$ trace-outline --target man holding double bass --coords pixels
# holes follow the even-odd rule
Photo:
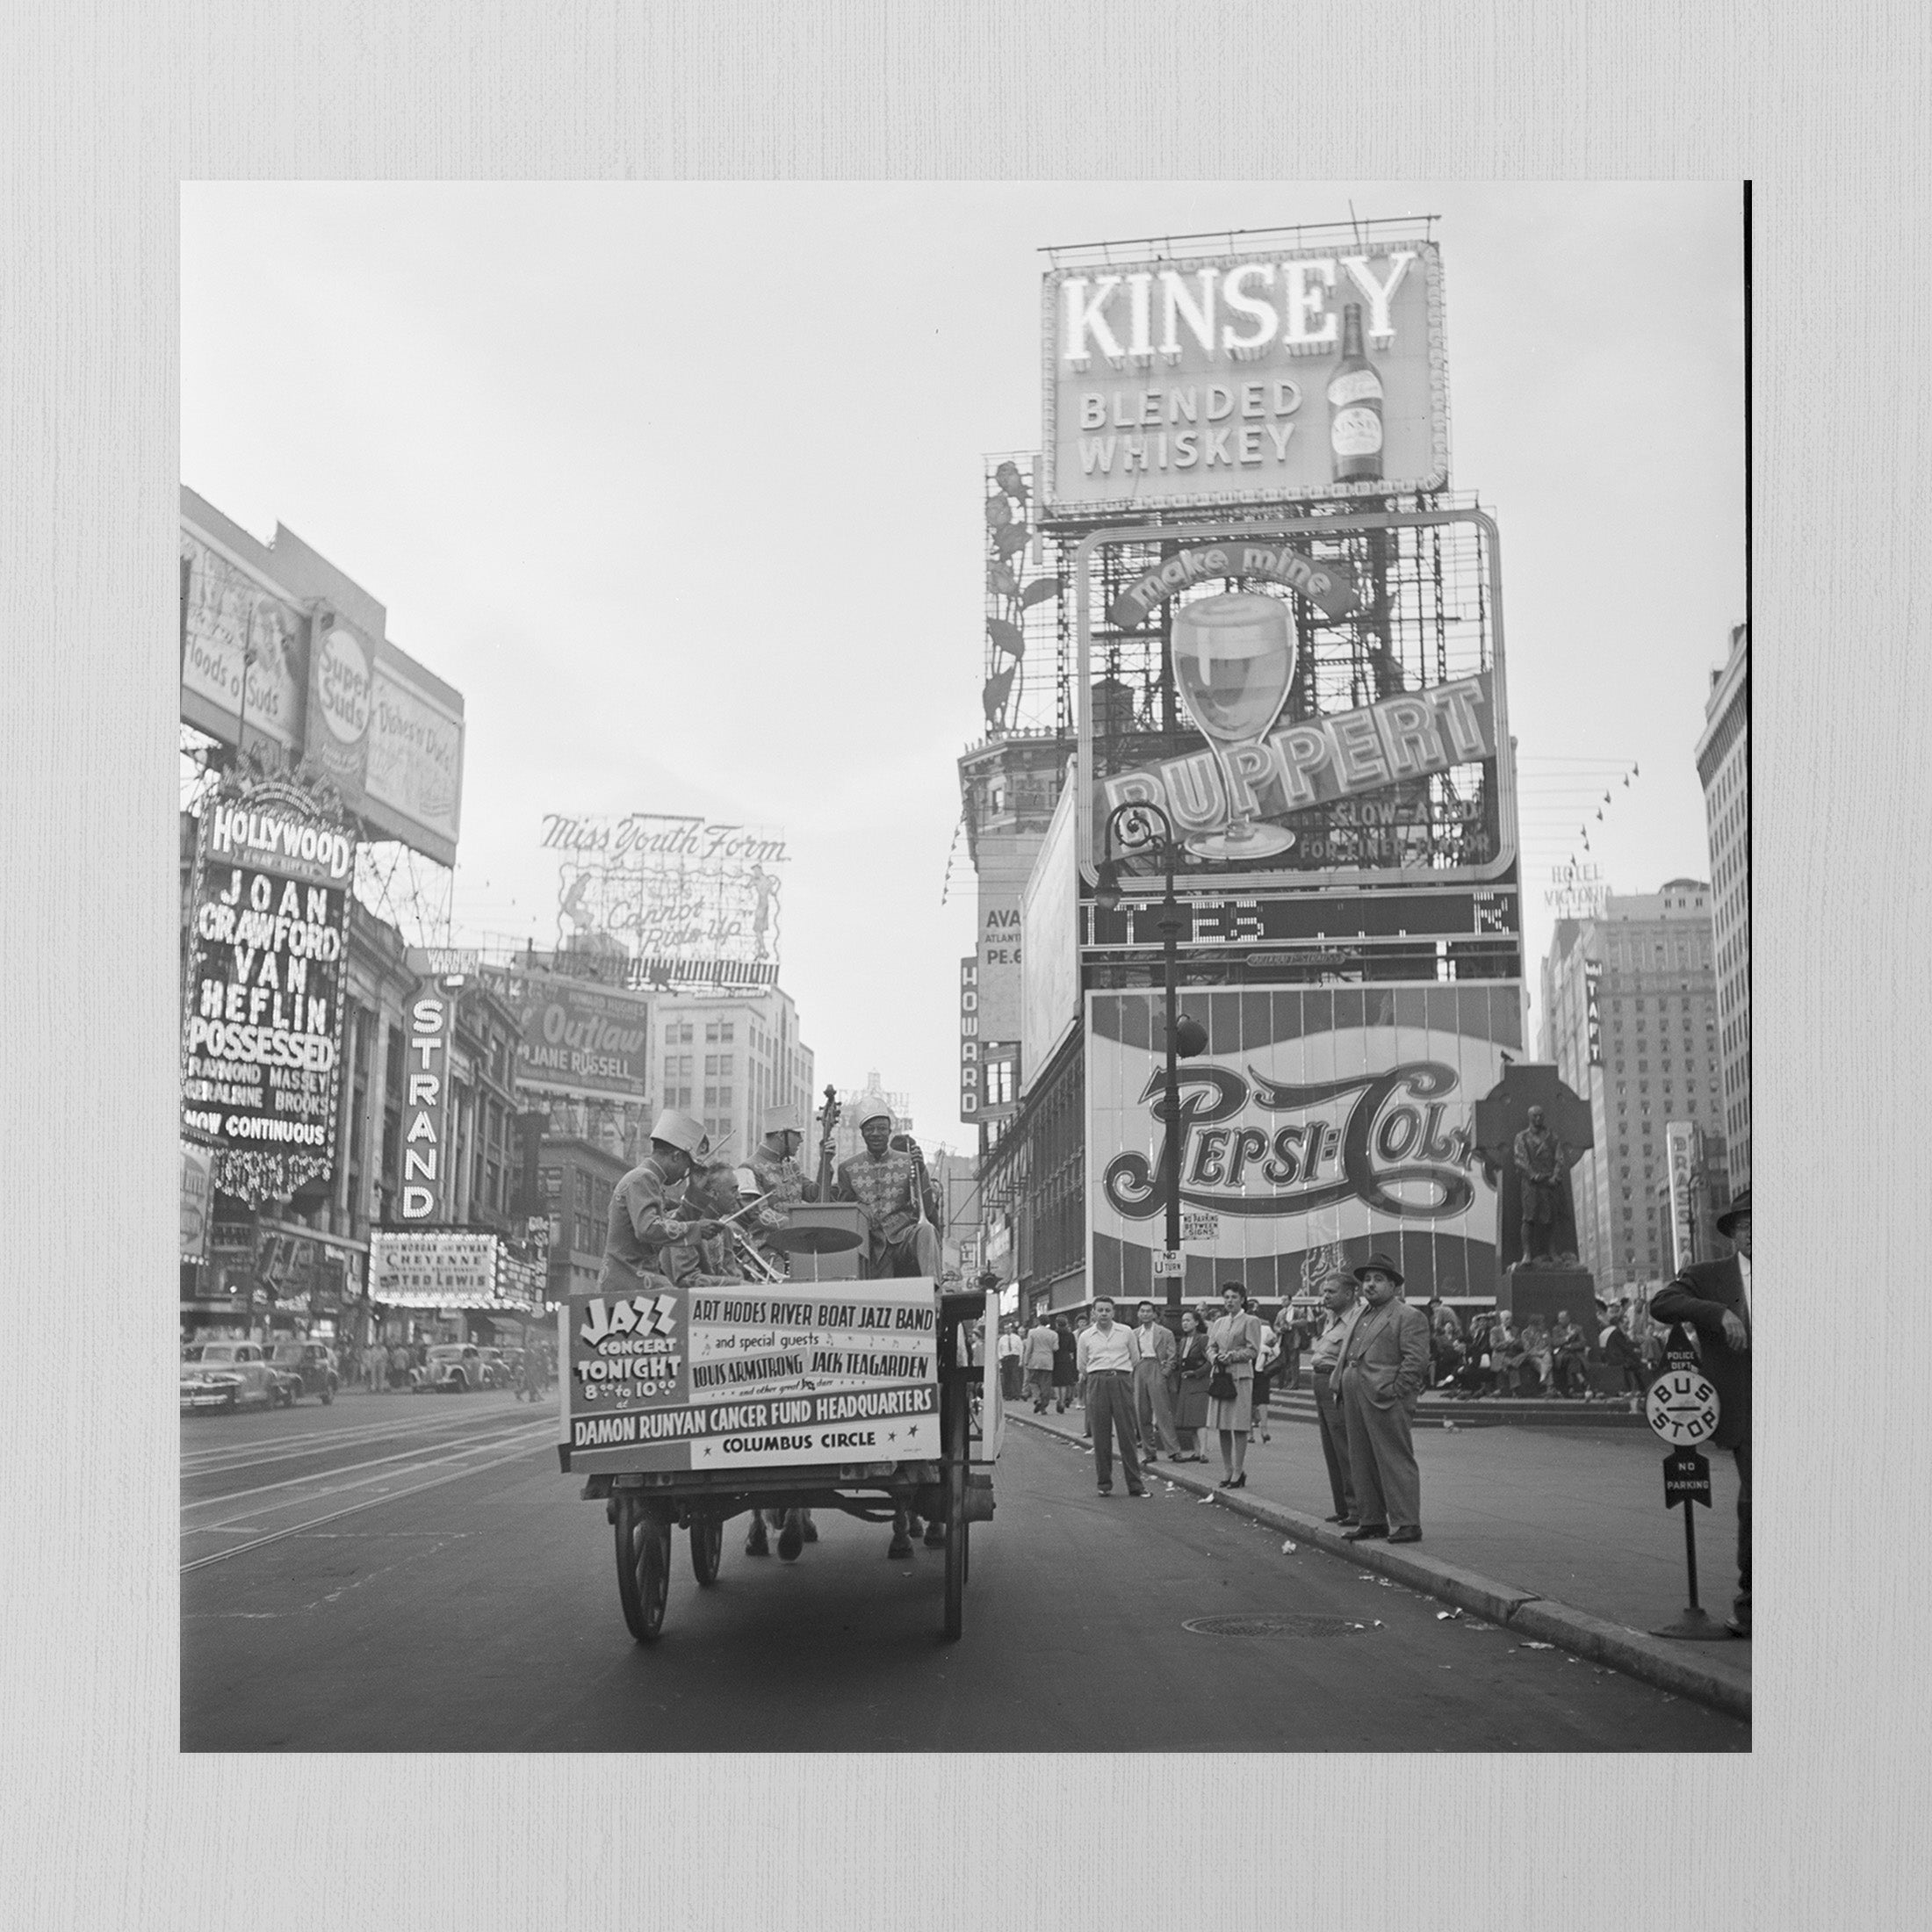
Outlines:
[[[927,1276],[937,1281],[942,1264],[924,1165],[915,1150],[892,1148],[892,1114],[883,1099],[875,1098],[861,1103],[858,1120],[865,1150],[839,1165],[830,1197],[834,1200],[858,1203],[865,1212],[867,1222],[866,1272],[870,1278]]]

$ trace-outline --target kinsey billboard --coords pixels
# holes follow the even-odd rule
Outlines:
[[[190,905],[191,949],[184,994],[183,1121],[185,1138],[213,1150],[214,1187],[249,1201],[281,1197],[332,1173],[338,1096],[346,931],[356,849],[352,827],[320,810],[306,790],[280,781],[225,785],[202,804]]]
[[[727,1283],[625,1297],[576,1296],[560,1308],[559,1360],[566,1364],[567,1467],[572,1469],[675,1470],[810,1464],[874,1463],[937,1457],[939,1447],[935,1301],[931,1280],[917,1278],[847,1283]]]
[[[1184,996],[1184,1010],[1208,1027],[1207,1053],[1180,1063],[1180,1119],[1164,1118],[1158,990],[1088,994],[1086,1071],[1090,1283],[1093,1291],[1135,1300],[1158,1292],[1151,1264],[1163,1242],[1167,1174],[1177,1161],[1184,1218],[1184,1292],[1190,1300],[1213,1296],[1230,1279],[1266,1300],[1292,1298],[1337,1253],[1354,1262],[1373,1247],[1397,1258],[1409,1297],[1491,1297],[1496,1291],[1496,1196],[1473,1146],[1474,1107],[1501,1078],[1504,1050],[1521,1055],[1520,984],[1501,982],[1322,988],[1254,988]]]
[[[571,977],[537,970],[516,970],[489,974],[491,982],[519,1013],[522,1026],[514,1078],[522,1090],[589,1098],[639,1098],[646,1082],[650,1004],[643,998],[586,984]]]
[[[1121,257],[1055,269],[1043,278],[1042,321],[1045,438],[1040,484],[1046,515],[1071,515],[1438,489],[1448,479],[1448,423],[1441,260],[1434,243],[1421,240],[1350,247],[1235,251],[1179,259]]]

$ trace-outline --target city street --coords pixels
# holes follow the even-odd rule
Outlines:
[[[1091,1459],[1030,1429],[1010,1429],[998,1474],[997,1519],[975,1528],[964,1640],[941,1640],[941,1553],[889,1562],[884,1527],[821,1515],[822,1539],[794,1565],[743,1555],[743,1520],[728,1526],[719,1585],[699,1590],[680,1533],[663,1639],[653,1648],[634,1645],[622,1623],[605,1517],[555,1465],[555,1409],[481,1393],[463,1397],[345,1396],[332,1407],[183,1421],[183,1748],[187,1750],[555,1751],[1135,1750],[1748,1750],[1749,1727],[1554,1649],[1542,1649],[1308,1548],[1287,1554],[1271,1532],[1157,1481],[1151,1501],[1095,1496]],[[1267,1635],[1196,1633],[1190,1621],[1244,1616],[1280,1619]]]

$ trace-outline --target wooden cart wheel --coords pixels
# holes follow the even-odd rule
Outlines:
[[[620,1501],[616,1532],[616,1546],[620,1598],[627,1626],[638,1642],[655,1642],[661,1631],[668,1590],[670,1525],[648,1514],[636,1501],[626,1498]]]
[[[716,1583],[718,1575],[723,1539],[723,1519],[715,1516],[699,1516],[692,1520],[689,1530],[690,1556],[694,1575],[699,1586],[710,1586]]]

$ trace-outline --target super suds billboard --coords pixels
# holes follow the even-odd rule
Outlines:
[[[1408,1297],[1490,1297],[1496,1290],[1496,1196],[1473,1145],[1475,1103],[1501,1080],[1504,1049],[1521,1056],[1521,987],[1515,981],[1245,990],[1185,995],[1184,1009],[1208,1027],[1207,1053],[1179,1066],[1179,1121],[1164,1118],[1158,990],[1088,994],[1086,1062],[1089,1279],[1092,1292],[1135,1300],[1157,1292],[1151,1259],[1162,1244],[1167,1173],[1178,1160],[1184,1224],[1185,1295],[1210,1297],[1229,1280],[1268,1300],[1301,1294],[1324,1264],[1381,1250],[1398,1259]]]

